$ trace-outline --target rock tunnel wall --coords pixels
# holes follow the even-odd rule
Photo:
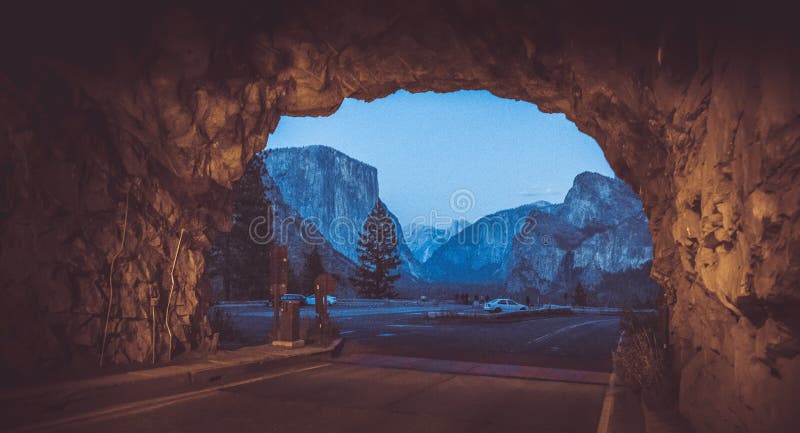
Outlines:
[[[798,36],[781,11],[759,12],[729,4],[724,10],[670,5],[645,11],[635,2],[578,2],[507,3],[454,1],[393,3],[354,1],[296,5],[261,3],[162,8],[139,5],[120,9],[98,3],[90,8],[22,11],[3,25],[4,66],[0,72],[1,173],[0,192],[0,280],[4,375],[67,365],[96,364],[108,305],[110,264],[113,295],[105,361],[118,364],[150,362],[152,355],[152,327],[155,314],[157,360],[168,358],[166,320],[175,336],[173,352],[213,349],[215,343],[204,310],[210,301],[203,275],[204,255],[215,232],[229,228],[229,191],[253,153],[262,148],[282,115],[328,115],[348,96],[371,101],[403,88],[411,91],[487,89],[498,96],[534,102],[545,112],[562,112],[599,142],[615,172],[642,195],[655,245],[654,276],[664,288],[670,304],[670,345],[680,381],[680,408],[700,432],[782,432],[799,419],[790,396],[800,389],[800,221],[800,101]],[[176,260],[174,308],[167,314],[171,266],[181,230],[186,230]]]

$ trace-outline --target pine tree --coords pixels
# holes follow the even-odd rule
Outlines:
[[[575,288],[574,297],[574,305],[579,306],[586,306],[588,303],[588,295],[586,291],[579,282]]]
[[[379,200],[367,218],[359,235],[357,250],[359,262],[353,282],[358,289],[361,296],[369,298],[392,298],[398,295],[393,291],[395,282],[399,279],[400,275],[394,272],[401,263],[397,247],[398,242],[395,224],[388,216],[384,204]]]
[[[261,178],[267,172],[264,162],[265,152],[258,152],[247,166],[241,179],[233,187],[233,219],[230,233],[219,233],[212,249],[213,267],[219,269],[223,277],[223,287],[222,297],[229,299],[253,299],[269,297],[268,278],[268,255],[270,244],[263,241],[267,230],[272,230],[272,215],[269,202],[266,198],[266,188]],[[255,240],[251,232],[254,227],[257,228],[259,240]],[[251,227],[254,221],[262,223]]]

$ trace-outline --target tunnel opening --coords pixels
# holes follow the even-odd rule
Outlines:
[[[609,314],[621,314],[624,308],[655,311],[659,287],[649,276],[652,260],[652,243],[639,196],[613,174],[597,144],[563,117],[541,113],[533,104],[500,99],[484,91],[411,94],[403,91],[369,103],[347,99],[332,116],[284,118],[269,140],[267,148],[255,156],[234,188],[234,215],[231,233],[219,233],[206,258],[206,275],[217,303],[207,312],[223,347],[259,344],[274,337],[268,259],[270,245],[288,245],[288,293],[306,296],[301,313],[303,341],[310,344],[315,326],[314,281],[319,273],[330,273],[338,281],[332,319],[354,349],[455,360],[469,360],[610,371],[618,320]],[[362,263],[357,243],[369,213],[378,201],[383,202],[397,236],[398,267],[392,271],[399,278],[387,294],[376,294],[354,287],[354,277]],[[555,319],[512,325],[513,332],[489,322],[514,322],[549,316]],[[255,226],[267,221],[269,235]],[[576,311],[580,317],[563,319]]]
[[[108,364],[146,363],[154,352],[167,360],[175,350],[209,351],[215,346],[205,310],[204,255],[217,231],[230,228],[229,189],[283,115],[317,115],[333,113],[345,96],[371,101],[402,88],[413,91],[487,89],[497,96],[534,102],[544,111],[563,113],[599,142],[615,172],[642,196],[654,243],[653,275],[664,288],[669,307],[670,354],[680,378],[679,407],[699,431],[786,431],[798,416],[789,397],[800,384],[797,323],[798,297],[798,135],[798,38],[789,14],[775,8],[765,12],[733,5],[724,12],[711,7],[670,5],[652,10],[625,2],[497,5],[489,2],[455,2],[370,7],[357,2],[348,10],[324,2],[294,5],[231,6],[227,8],[142,7],[62,10],[43,24],[33,10],[3,27],[3,46],[18,61],[3,65],[0,87],[3,126],[2,261],[3,375],[79,364],[96,365],[102,341],[106,341]],[[171,330],[158,323],[156,350],[151,343],[153,294],[160,294],[155,304]],[[168,304],[171,275],[177,282],[175,305]],[[109,304],[112,312],[107,336],[103,331]],[[111,284],[120,290],[110,297]]]

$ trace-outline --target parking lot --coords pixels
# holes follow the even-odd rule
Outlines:
[[[569,315],[546,315],[489,321],[460,316],[456,313],[483,312],[472,307],[450,303],[435,304],[410,301],[359,301],[341,301],[330,308],[331,317],[347,341],[345,347],[346,353],[372,353],[442,359],[602,371],[611,371],[611,353],[618,337],[619,316],[587,311]],[[263,303],[224,304],[221,309],[229,313],[238,333],[238,344],[261,344],[272,331],[272,310]],[[310,323],[316,313],[313,306],[303,306],[300,313],[304,323]],[[454,317],[430,318],[428,312],[452,312]]]

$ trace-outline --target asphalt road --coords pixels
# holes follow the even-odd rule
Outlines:
[[[279,432],[283,433],[390,432],[508,432],[540,432],[595,433],[606,389],[604,385],[504,378],[499,377],[370,367],[340,363],[307,363],[240,384],[157,405],[99,417],[90,422],[61,426],[55,432],[111,432],[130,433],[153,432]]]
[[[110,407],[89,415],[90,420],[60,425],[49,432],[271,432],[296,433],[375,432],[538,432],[595,433],[606,399],[610,354],[617,337],[618,317],[587,314],[508,321],[477,321],[466,319],[430,319],[423,313],[432,309],[431,305],[395,304],[359,304],[334,306],[330,312],[347,340],[341,356],[330,361],[306,361],[222,385]],[[271,330],[272,314],[259,304],[228,305],[240,342],[258,345]],[[304,308],[302,314],[307,320],[314,316],[313,307]],[[446,305],[432,308],[458,310],[467,307]]]
[[[611,370],[611,354],[618,337],[619,318],[615,316],[592,314],[578,314],[570,316],[539,317],[513,321],[478,321],[465,319],[443,318],[432,319],[425,317],[424,312],[432,310],[463,310],[468,307],[453,305],[432,306],[424,305],[378,305],[367,306],[333,305],[331,315],[346,340],[345,353],[375,353],[402,356],[535,366],[607,372]],[[252,305],[226,307],[231,311],[240,334],[239,338],[249,344],[259,344],[272,329],[272,314],[266,308]],[[313,307],[302,307],[302,314],[307,321],[315,314]]]

